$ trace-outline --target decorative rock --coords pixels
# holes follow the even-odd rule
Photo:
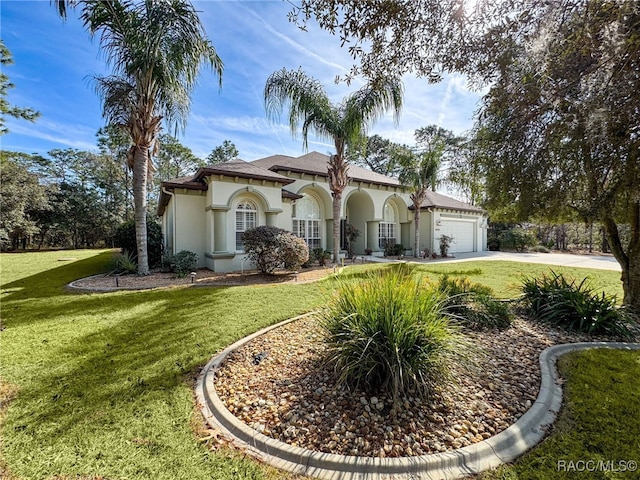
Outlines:
[[[392,411],[393,401],[381,393],[375,395],[337,385],[333,372],[326,370],[320,361],[326,350],[316,322],[309,318],[279,328],[255,339],[231,354],[217,373],[214,381],[218,394],[230,412],[256,430],[290,444],[330,453],[349,454],[355,451],[360,455],[385,458],[447,451],[484,440],[505,429],[531,407],[536,398],[540,382],[538,355],[548,344],[582,340],[555,330],[542,330],[539,326],[516,319],[513,327],[498,333],[493,331],[465,333],[471,342],[484,350],[486,355],[478,357],[478,370],[467,371],[454,364],[452,374],[455,381],[455,389],[448,384],[434,390],[424,400],[412,392],[398,402],[397,411]],[[252,365],[253,352],[269,351],[269,358],[256,367]]]

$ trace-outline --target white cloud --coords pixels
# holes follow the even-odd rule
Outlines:
[[[60,147],[75,148],[81,150],[93,151],[97,150],[95,138],[96,131],[91,127],[84,125],[66,123],[62,124],[41,119],[39,119],[34,123],[19,121],[8,121],[6,126],[10,129],[9,138],[12,135],[25,137],[29,139],[35,139],[44,140],[58,146],[49,146],[45,149],[41,148],[35,148],[31,151],[42,154],[51,149]]]

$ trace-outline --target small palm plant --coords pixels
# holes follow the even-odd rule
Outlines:
[[[411,391],[423,396],[427,395],[435,385],[447,378],[453,362],[464,356],[465,342],[442,310],[443,298],[436,288],[425,287],[411,275],[411,269],[405,265],[399,265],[372,273],[363,281],[343,281],[322,315],[321,324],[326,333],[328,348],[327,362],[339,375],[339,382],[351,387],[389,394],[396,405],[400,396]]]

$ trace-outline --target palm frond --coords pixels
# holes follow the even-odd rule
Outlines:
[[[92,35],[98,35],[108,64],[113,68],[115,76],[125,78],[136,87],[138,100],[146,104],[146,108],[138,110],[150,117],[163,116],[166,122],[176,130],[184,128],[190,107],[190,98],[202,64],[209,65],[217,76],[220,87],[222,78],[223,64],[212,44],[207,38],[197,13],[189,1],[181,0],[148,0],[140,3],[127,0],[114,0],[108,1],[90,0],[84,2],[81,18]]]
[[[127,78],[113,75],[104,77],[94,77],[96,91],[102,100],[103,108],[103,115],[108,123],[118,125],[127,125],[129,122],[138,102],[138,98],[136,92],[136,87]]]
[[[332,126],[336,124],[336,112],[321,84],[316,80],[306,75],[301,69],[295,70],[288,70],[284,68],[269,76],[265,85],[264,94],[265,110],[270,120],[277,122],[281,113],[288,104],[289,108],[288,115],[290,130],[295,136],[301,123],[303,140],[306,149],[309,130],[314,130],[317,135],[324,138],[333,138],[334,134]]]
[[[344,120],[345,130],[349,132],[349,138],[351,142],[358,140],[361,136],[366,135],[366,130],[369,125],[377,120],[389,110],[393,111],[395,123],[399,122],[399,117],[403,102],[403,87],[400,79],[387,78],[369,83],[348,97],[344,105]]]

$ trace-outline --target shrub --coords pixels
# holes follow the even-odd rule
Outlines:
[[[354,253],[353,250],[356,241],[360,236],[360,231],[351,224],[347,223],[345,226],[345,234],[347,250],[347,254],[348,258],[352,258]]]
[[[550,253],[549,249],[545,246],[540,244],[532,248],[532,251],[540,253]]]
[[[452,237],[445,235],[441,235],[440,238],[439,245],[442,258],[447,257],[448,253],[448,251],[453,240],[453,237]]]
[[[162,229],[160,225],[149,217],[147,220],[147,250],[149,266],[153,268],[161,264],[163,249]],[[120,225],[117,229],[114,237],[115,245],[121,248],[121,252],[129,251],[137,263],[137,246],[135,228],[135,222],[131,220]]]
[[[113,266],[114,270],[119,273],[123,272],[130,273],[135,273],[137,270],[137,263],[135,259],[135,255],[130,252],[126,250],[124,252],[116,254],[113,259]]]
[[[445,274],[438,280],[438,290],[449,296],[454,296],[471,293],[479,295],[489,296],[493,295],[493,291],[490,287],[477,283],[472,283],[468,277],[456,277],[452,278]]]
[[[513,313],[508,303],[494,298],[492,288],[478,283],[472,283],[468,277],[459,277],[453,278],[443,275],[437,285],[437,289],[445,295],[445,303],[447,311],[464,326],[476,330],[491,329],[496,328],[501,329],[508,328],[513,320]]]
[[[271,226],[261,226],[245,231],[243,235],[243,240],[245,252],[262,274],[273,274],[274,270],[283,265],[288,268],[293,266],[297,268],[308,260],[309,256],[308,247],[304,241],[290,232],[286,230]]]
[[[442,312],[442,295],[435,289],[425,288],[410,275],[411,270],[404,265],[398,265],[391,268],[369,273],[365,279],[357,282],[342,281],[322,314],[321,324],[326,333],[328,348],[327,362],[339,375],[339,382],[354,387],[376,392],[382,391],[391,395],[395,403],[401,395],[413,390],[420,395],[426,395],[434,385],[446,378],[452,362],[461,359],[460,354],[464,353],[464,341]]]
[[[327,260],[331,258],[331,252],[327,251],[320,247],[319,247],[312,249],[313,258],[318,261],[318,265],[320,266],[324,266],[325,265]]]
[[[298,270],[309,258],[309,250],[306,241],[290,232],[285,232],[279,236],[280,245],[279,246],[281,258],[285,268],[291,270]]]
[[[525,251],[525,250],[538,244],[536,237],[532,234],[521,228],[512,228],[501,233],[499,237],[500,241],[500,247],[503,248],[515,250],[519,252]]]
[[[198,255],[190,251],[183,250],[174,255],[163,257],[163,267],[172,272],[175,272],[178,277],[182,278],[187,276],[191,272],[195,271],[197,267]]]
[[[501,245],[500,239],[498,236],[494,235],[489,235],[487,240],[487,244],[488,250],[493,251],[500,251]]]
[[[616,306],[615,297],[607,297],[603,291],[600,295],[589,285],[587,277],[579,282],[573,278],[567,278],[563,275],[551,271],[551,276],[545,275],[539,278],[525,278],[522,283],[523,299],[523,304],[528,315],[538,320],[559,326],[565,330],[593,334],[609,334],[629,338],[631,334],[626,325],[629,319],[627,314]]]

